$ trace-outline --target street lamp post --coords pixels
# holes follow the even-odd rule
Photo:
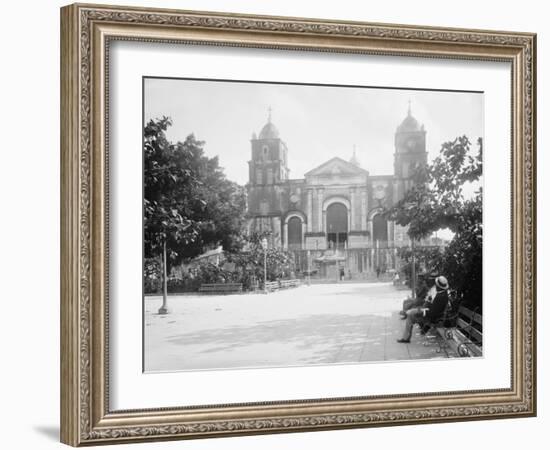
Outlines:
[[[267,279],[267,253],[268,243],[267,238],[264,237],[261,242],[263,250],[264,250],[264,293],[267,294],[267,285],[266,287]]]
[[[307,285],[310,286],[311,280],[310,282],[311,276],[311,266],[310,259],[311,257],[310,250],[307,250]]]
[[[412,265],[411,276],[412,280],[411,284],[412,288],[412,300],[416,299],[416,267],[415,244],[415,238],[409,235],[411,241]],[[409,202],[404,205],[409,211],[417,207],[417,203]]]
[[[340,282],[341,281],[340,276],[340,264],[338,259],[339,245],[339,241],[338,232],[336,232],[336,236],[335,253],[334,253],[336,257],[336,276],[337,282]]]
[[[412,300],[416,299],[416,271],[415,250],[415,242],[414,238],[411,238],[411,242],[412,262],[412,271],[411,275],[412,277]]]
[[[375,244],[375,259],[376,263],[377,279],[379,275],[380,261],[380,256],[379,243],[379,239],[376,239]]]
[[[163,265],[163,299],[162,306],[158,309],[158,314],[164,315],[169,313],[167,302],[167,268],[166,245],[166,236],[163,241],[163,257],[162,255],[163,262],[162,267]]]

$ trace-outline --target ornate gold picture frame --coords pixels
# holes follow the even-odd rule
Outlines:
[[[74,446],[160,440],[286,432],[534,416],[536,412],[536,116],[535,106],[536,72],[536,35],[528,33],[441,28],[218,13],[74,4],[61,8],[61,441]],[[475,61],[508,62],[511,67],[511,186],[511,348],[509,388],[372,396],[362,395],[319,399],[245,402],[202,406],[184,405],[134,410],[113,410],[110,406],[109,363],[109,197],[109,67],[110,46],[115,40],[167,44],[198,44],[211,46],[356,54]]]

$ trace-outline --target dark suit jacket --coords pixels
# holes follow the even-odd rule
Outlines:
[[[448,302],[448,294],[446,290],[440,290],[442,291],[437,291],[436,295],[432,302],[426,302],[423,307],[428,309],[425,316],[428,321],[434,321],[442,317],[446,306]]]

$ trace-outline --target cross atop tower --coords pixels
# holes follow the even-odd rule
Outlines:
[[[268,123],[271,123],[272,115],[272,109],[270,105],[268,108]]]
[[[411,116],[411,101],[409,98],[408,103],[408,116]]]
[[[356,144],[353,144],[353,154],[351,160],[350,158],[350,163],[358,167],[360,167],[360,164],[358,158],[357,160],[356,149]]]

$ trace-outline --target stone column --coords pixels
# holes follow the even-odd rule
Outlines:
[[[349,230],[352,231],[356,229],[356,189],[351,187],[350,192],[350,204],[351,202],[350,210],[351,208],[350,215],[350,219]]]
[[[323,203],[324,190],[323,188],[319,188],[317,192],[318,194],[318,216],[317,214],[318,220],[318,232],[323,232],[324,230]]]
[[[373,225],[372,220],[369,220],[367,224],[367,231],[368,231],[370,235],[370,239],[374,244],[373,229]]]
[[[283,224],[283,248],[286,250],[288,250],[288,223],[285,221]]]
[[[308,233],[313,231],[312,227],[313,221],[313,190],[308,188],[307,193],[307,229]]]
[[[361,194],[361,231],[368,231],[367,228],[367,194],[366,190],[362,190],[360,194]]]
[[[374,247],[372,247],[371,250],[371,256],[370,261],[371,271],[375,270],[376,266],[376,262],[375,259],[376,255],[375,253],[376,251]]]

